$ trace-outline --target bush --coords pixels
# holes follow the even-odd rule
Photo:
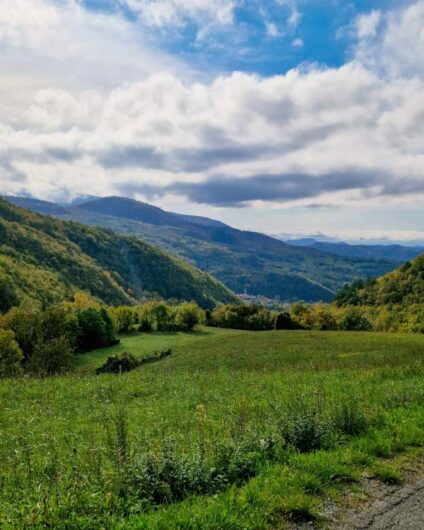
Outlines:
[[[110,309],[110,315],[113,321],[115,328],[118,333],[126,333],[132,330],[135,323],[135,312],[133,308],[126,306],[119,307]]]
[[[164,359],[172,355],[172,351],[171,349],[167,349],[158,352],[154,352],[154,353],[148,356],[143,358],[139,361],[140,365],[147,364],[159,361]]]
[[[96,374],[111,373],[122,373],[131,371],[145,364],[153,363],[164,359],[172,354],[172,349],[163,350],[163,351],[155,352],[148,356],[141,359],[135,358],[132,354],[124,353],[109,356],[105,362],[100,367],[96,369]]]
[[[2,319],[2,328],[13,331],[17,342],[24,355],[24,359],[28,360],[32,354],[35,345],[41,340],[42,330],[42,313],[38,306],[34,304],[27,304],[17,307],[13,307]]]
[[[368,319],[356,308],[352,308],[344,315],[339,324],[340,330],[345,331],[372,331],[372,326]]]
[[[280,312],[282,313],[278,313],[275,319],[275,329],[278,330],[293,330],[298,329],[300,328],[299,324],[292,319],[290,314],[287,312]]]
[[[32,373],[41,376],[46,376],[59,374],[65,372],[70,369],[72,365],[73,349],[66,336],[60,336],[62,337],[54,338],[46,342],[40,342],[35,347],[32,355],[28,363],[28,370]]]
[[[274,328],[274,320],[270,311],[269,311],[264,307],[252,304],[254,305],[224,305],[213,311],[210,317],[211,325],[218,327],[226,328],[261,331],[264,330],[270,330]]]
[[[96,374],[115,373],[120,373],[129,372],[139,367],[141,362],[132,355],[125,352],[120,354],[108,356],[107,360],[98,368],[96,370]]]
[[[178,329],[185,331],[192,331],[197,325],[201,324],[204,320],[204,314],[202,310],[194,303],[186,303],[179,306],[176,311],[175,318],[175,323]]]
[[[41,319],[41,340],[47,342],[62,337],[66,337],[70,345],[73,349],[77,346],[79,331],[80,333],[78,319],[73,309],[69,305],[63,304],[59,304],[48,307],[42,314]]]
[[[21,363],[24,357],[22,352],[15,338],[13,331],[0,329],[0,377],[9,377],[18,375],[21,371]]]
[[[149,302],[140,307],[140,329],[142,325],[146,329],[150,328],[150,330],[161,331],[169,331],[175,328],[175,324],[171,308],[164,302]]]
[[[78,310],[77,315],[79,328],[78,345],[78,349],[81,351],[89,351],[101,347],[118,344],[119,342],[116,336],[112,320],[107,312],[104,308],[97,309],[93,307],[89,307],[85,309]]]
[[[298,409],[290,413],[283,421],[281,427],[281,434],[286,443],[302,453],[310,452],[324,448],[329,445],[332,428],[331,422],[323,417],[321,413],[317,407],[309,407],[305,405],[300,405]]]

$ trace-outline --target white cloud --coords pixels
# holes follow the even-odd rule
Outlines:
[[[95,15],[70,2],[63,9],[48,1],[25,0],[29,18],[16,16],[14,0],[3,0],[0,22],[0,50],[5,67],[0,74],[0,187],[3,192],[15,193],[24,187],[35,195],[51,199],[68,192],[105,194],[127,189],[153,196],[165,189],[169,196],[181,194],[210,203],[235,203],[233,183],[240,199],[263,205],[265,201],[289,205],[320,201],[329,204],[389,200],[424,194],[424,66],[420,69],[422,48],[413,48],[421,43],[424,14],[421,2],[392,14],[382,14],[379,23],[361,22],[361,37],[354,60],[339,68],[295,69],[283,75],[268,78],[238,73],[220,76],[209,82],[193,80],[164,55],[147,46],[132,25],[116,15]],[[27,69],[17,76],[17,58]],[[34,23],[40,15],[46,26]],[[8,18],[6,4],[15,15]],[[77,35],[78,46],[71,45]],[[50,42],[60,43],[54,50]]]
[[[357,32],[359,40],[355,56],[370,69],[377,70],[383,74],[392,77],[407,77],[424,76],[424,2],[420,0],[403,9],[399,9],[382,14],[374,12],[357,20]]]
[[[265,25],[267,34],[269,37],[274,38],[278,37],[282,34],[281,33],[278,28],[278,26],[274,23],[269,21],[265,21]]]
[[[235,6],[235,2],[231,0],[124,0],[131,9],[138,14],[145,24],[156,27],[181,26],[189,22],[225,25],[232,24],[233,20]]]
[[[287,25],[290,30],[295,30],[299,24],[302,18],[302,16],[298,8],[297,0],[275,0],[277,4],[288,7],[289,11],[289,15],[287,21]]]
[[[303,47],[304,43],[303,39],[297,38],[292,41],[292,46],[298,48],[299,48]]]
[[[377,34],[378,26],[381,20],[381,11],[375,10],[368,14],[363,14],[358,17],[355,22],[356,29],[357,35],[359,39],[365,39],[375,37]]]

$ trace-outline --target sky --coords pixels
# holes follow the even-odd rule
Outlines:
[[[424,241],[424,0],[90,0],[0,0],[0,193],[24,195],[52,201],[68,201],[80,194],[129,196],[173,211],[213,217],[237,227],[287,236],[323,234],[347,240],[398,241]]]

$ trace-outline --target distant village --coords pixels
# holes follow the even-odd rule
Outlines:
[[[258,304],[263,306],[269,309],[283,310],[288,310],[291,304],[287,302],[282,302],[279,297],[275,298],[270,298],[260,295],[251,295],[246,292],[242,294],[238,294],[239,298],[244,302],[248,304]]]

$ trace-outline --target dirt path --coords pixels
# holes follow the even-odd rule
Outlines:
[[[424,478],[422,478],[413,484],[408,485],[385,497],[374,502],[370,509],[364,513],[350,521],[345,520],[342,525],[337,528],[343,530],[424,530]]]

